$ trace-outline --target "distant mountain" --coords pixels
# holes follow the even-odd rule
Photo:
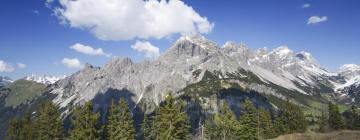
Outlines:
[[[0,86],[6,86],[13,82],[14,81],[10,78],[5,76],[0,76]]]
[[[37,75],[33,74],[28,76],[27,76],[22,79],[24,79],[30,81],[34,81],[38,83],[47,84],[53,84],[57,81],[65,78],[67,76],[63,75],[65,76],[53,76],[41,75]]]
[[[334,83],[335,87],[334,88],[335,91],[340,94],[341,98],[341,100],[349,104],[351,103],[360,104],[360,66],[353,64],[346,64],[341,67],[340,68],[337,73],[338,73],[337,77],[333,78],[337,80],[337,83]]]
[[[9,84],[5,87],[0,87],[0,129],[0,139],[3,139],[6,133],[9,123],[10,119],[24,115],[26,113],[30,113],[36,110],[41,103],[52,100],[54,95],[47,94],[45,93],[47,89],[45,84],[37,83],[33,81],[23,80],[25,79],[21,79],[13,82]]]

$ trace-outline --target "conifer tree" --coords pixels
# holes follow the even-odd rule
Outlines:
[[[72,140],[99,140],[100,138],[101,129],[100,122],[100,114],[98,113],[94,113],[93,110],[93,105],[91,101],[85,103],[84,107],[79,107],[75,110],[74,121],[74,128],[71,132],[69,139]]]
[[[284,108],[280,112],[280,119],[282,119],[282,121],[287,128],[286,127],[287,132],[284,133],[304,132],[306,130],[307,126],[307,124],[305,116],[301,107],[294,104],[287,100]]]
[[[252,102],[248,99],[246,99],[243,105],[243,106],[240,119],[240,130],[238,135],[240,139],[252,140],[256,140],[259,139],[259,120],[258,116],[257,111]]]
[[[215,124],[214,117],[211,117],[206,120],[205,121],[205,138],[208,140],[221,140],[223,138],[221,134],[222,131],[221,130],[219,126]]]
[[[141,125],[144,137],[144,140],[151,140],[151,136],[152,138],[151,133],[152,132],[151,125],[151,121],[146,113],[144,113],[144,119],[142,125]]]
[[[19,118],[14,118],[10,120],[9,127],[7,131],[6,140],[20,140],[20,133],[22,126],[21,127],[21,122]]]
[[[31,119],[31,115],[28,111],[28,113],[24,113],[26,114],[20,119],[20,129],[19,138],[22,140],[33,139],[34,135],[33,127],[33,123]]]
[[[7,131],[6,139],[11,140],[23,140],[34,139],[33,126],[32,127],[33,122],[31,120],[31,114],[29,113],[25,113],[25,114],[23,117],[19,118],[15,118],[11,120],[10,121],[9,127]]]
[[[224,102],[223,106],[220,111],[220,112],[215,115],[215,123],[218,128],[215,129],[221,130],[220,131],[222,140],[230,140],[235,139],[238,133],[239,129],[238,122],[235,115],[227,103],[228,102]]]
[[[325,128],[327,124],[327,117],[325,113],[323,112],[322,112],[320,117],[319,118],[317,122],[318,122],[318,128],[319,126],[318,131],[320,132],[324,132],[325,130]]]
[[[259,120],[260,126],[260,133],[263,139],[264,138],[271,138],[275,137],[275,132],[274,127],[271,116],[270,112],[262,108],[260,109],[259,110],[259,114],[260,122]]]
[[[276,136],[283,135],[281,134],[286,134],[290,132],[289,128],[285,121],[286,120],[284,116],[284,115],[281,114],[281,111],[280,113],[276,119],[275,120],[274,126],[275,128],[275,132]]]
[[[160,108],[156,110],[154,118],[154,122],[153,127],[154,131],[154,135],[153,139],[160,140],[185,140],[190,139],[190,131],[189,133],[190,126],[188,117],[184,109],[183,105],[176,104],[175,101],[174,97],[169,94],[166,98],[164,104],[160,105]]]
[[[35,131],[34,129],[35,136],[37,140],[47,140],[51,139],[52,140],[59,140],[63,139],[63,128],[60,113],[55,105],[51,102],[47,102],[47,103],[42,104],[38,111],[38,114],[36,118],[34,123],[35,125]]]
[[[135,134],[136,134],[134,126],[132,114],[130,110],[129,109],[128,104],[123,96],[122,98],[121,96],[119,103],[120,110],[119,114],[120,116],[119,121],[120,125],[118,127],[119,131],[120,132],[115,135],[117,135],[116,139],[127,140],[134,140],[135,138]]]
[[[328,115],[329,113],[328,121],[330,128],[335,129],[335,130],[342,129],[344,126],[344,122],[342,120],[341,115],[339,111],[338,106],[330,102],[329,101],[328,108]]]
[[[356,108],[353,104],[351,107],[350,113],[346,120],[347,126],[348,129],[353,130],[359,130],[360,128],[360,118],[358,112],[357,113]]]

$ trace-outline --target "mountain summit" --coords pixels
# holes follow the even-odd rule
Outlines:
[[[133,106],[137,106],[140,103],[150,106],[157,105],[166,97],[165,92],[170,91],[174,92],[179,96],[185,94],[191,85],[196,85],[210,77],[216,78],[210,82],[220,82],[219,88],[229,88],[234,86],[271,95],[281,99],[288,98],[294,98],[289,93],[310,96],[317,95],[323,92],[333,92],[335,87],[341,83],[333,79],[334,74],[329,72],[320,66],[318,62],[310,53],[304,52],[295,53],[286,46],[279,47],[272,50],[262,49],[254,51],[246,47],[243,43],[227,42],[222,47],[200,35],[194,35],[190,36],[182,36],[167,50],[157,59],[153,61],[146,61],[139,63],[133,63],[131,59],[127,58],[115,58],[103,67],[96,67],[89,65],[82,70],[57,82],[51,86],[51,92],[58,96],[53,100],[63,108],[68,108],[76,104],[82,104],[86,101],[95,100],[106,102],[107,96],[125,96],[134,101]],[[101,97],[101,99],[95,99]]]

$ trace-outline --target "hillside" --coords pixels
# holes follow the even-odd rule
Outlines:
[[[337,131],[325,133],[301,133],[291,134],[280,136],[271,140],[358,140],[360,137],[360,131],[340,130],[342,131]]]

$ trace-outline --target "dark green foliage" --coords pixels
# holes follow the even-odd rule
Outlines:
[[[42,104],[38,111],[38,114],[34,122],[35,128],[34,133],[37,140],[50,140],[48,139],[55,140],[59,140],[63,139],[63,128],[61,119],[60,114],[57,107],[51,102],[47,102],[47,103]]]
[[[215,124],[217,128],[214,130],[220,130],[221,139],[226,140],[228,140],[235,139],[239,130],[238,126],[238,122],[235,115],[227,103],[228,102],[225,102],[219,113],[215,115]]]
[[[346,120],[347,128],[353,130],[359,130],[360,128],[360,117],[357,111],[355,106],[353,104],[351,107],[350,113],[347,118]]]
[[[239,123],[240,130],[238,134],[238,135],[240,139],[253,140],[259,139],[259,127],[260,129],[259,121],[259,117],[257,113],[257,111],[252,102],[248,99],[246,99],[243,105],[243,106]]]
[[[13,118],[12,120],[11,118],[9,125],[10,123],[9,129],[8,127],[6,139],[9,140],[19,140],[20,138],[19,139],[21,128],[22,128],[21,121],[17,118]]]
[[[23,117],[20,122],[21,127],[20,129],[19,138],[23,140],[32,139],[34,137],[34,133],[33,126],[34,126],[31,120],[31,115],[30,113],[26,113]]]
[[[21,118],[15,118],[10,121],[10,125],[8,130],[7,133],[6,139],[9,140],[25,140],[32,139],[34,138],[33,127],[31,120],[31,115],[28,113],[27,113]]]
[[[151,130],[152,132],[151,127],[151,120],[149,120],[149,118],[147,114],[145,112],[144,117],[144,119],[142,125],[141,125],[144,137],[144,140],[151,140]]]
[[[286,105],[283,109],[281,109],[277,119],[276,122],[277,133],[278,135],[283,134],[298,132],[303,132],[306,130],[307,126],[307,124],[305,116],[303,111],[301,107],[291,103],[288,101],[287,100]]]
[[[152,138],[158,140],[185,140],[190,139],[190,125],[188,117],[184,109],[183,105],[175,103],[175,98],[169,94],[166,98],[165,102],[155,111],[155,115],[153,118],[154,123],[152,125]]]
[[[328,112],[329,116],[328,121],[330,128],[337,130],[339,129],[343,129],[344,127],[344,123],[341,117],[341,114],[340,113],[337,105],[330,102],[329,101],[328,108]]]
[[[118,106],[113,100],[109,109],[108,124],[107,122],[106,129],[106,135],[109,140],[134,140],[135,138],[135,130],[132,115],[128,107],[128,105],[124,97],[121,97]]]
[[[216,125],[216,124],[213,117],[210,120],[210,118],[205,121],[205,131],[204,129],[205,136],[207,140],[218,140],[223,138],[222,134],[221,136],[221,132],[222,132],[220,127]]]
[[[260,133],[262,138],[271,138],[275,137],[275,132],[274,127],[271,116],[270,112],[262,108],[258,110],[259,114],[259,118],[260,128]]]
[[[72,140],[96,140],[100,139],[101,128],[99,122],[100,124],[100,114],[98,113],[94,113],[93,110],[93,106],[92,102],[88,102],[81,108],[77,108],[74,113],[75,113],[74,120],[74,128],[71,132],[69,139]]]
[[[318,126],[318,131],[320,132],[324,132],[325,130],[325,128],[327,124],[327,117],[325,113],[323,112],[322,112],[320,117],[319,118],[317,122]]]
[[[275,133],[277,136],[280,135],[289,133],[290,130],[285,121],[286,120],[284,116],[283,115],[279,115],[275,120],[274,125],[275,129]]]

